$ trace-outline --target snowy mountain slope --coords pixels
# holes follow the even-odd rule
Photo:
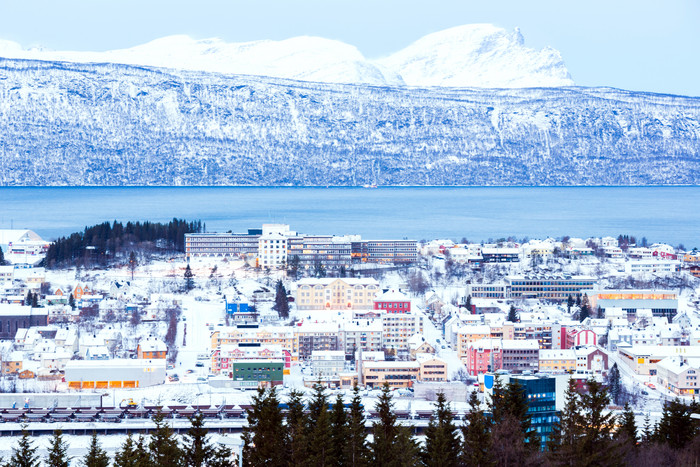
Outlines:
[[[489,24],[473,24],[453,28],[425,36],[406,48],[384,59],[377,61],[377,63],[401,75],[406,84],[414,86],[481,87],[533,87],[570,86],[574,84],[566,68],[559,52],[551,48],[545,48],[538,51],[524,46],[524,38],[518,29],[511,33]]]
[[[391,71],[381,69],[367,61],[355,47],[337,41],[314,37],[298,37],[280,41],[260,41],[244,43],[227,43],[218,39],[195,40],[187,36],[181,35],[162,38],[133,48],[103,52],[66,52],[39,50],[23,50],[18,44],[7,41],[0,43],[0,55],[5,57],[83,63],[115,63],[234,74],[256,75],[310,81],[337,83],[356,83],[382,85],[403,85],[403,80]]]
[[[0,185],[365,185],[579,185],[700,184],[700,99],[598,88],[465,89],[386,87],[313,83],[267,78],[166,70],[110,64],[96,65],[0,59]]]
[[[298,37],[280,41],[261,41],[242,43],[228,43],[218,39],[195,40],[187,36],[170,36],[131,48],[104,52],[64,52],[35,49],[25,50],[18,44],[0,40],[0,57],[83,63],[115,63],[198,71],[265,76],[319,82],[388,85],[443,86],[466,87],[533,87],[574,85],[558,51],[548,48],[538,51],[524,47],[523,38],[518,30],[512,33],[491,25],[480,24],[457,27],[426,36],[410,46],[385,59],[374,61],[368,60],[353,46],[337,41],[315,37]]]

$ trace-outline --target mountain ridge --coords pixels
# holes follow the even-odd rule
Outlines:
[[[453,89],[332,84],[109,64],[103,65],[0,59],[0,172],[0,186],[125,185],[359,186],[366,185],[420,186],[696,185],[700,183],[700,98],[602,88]]]

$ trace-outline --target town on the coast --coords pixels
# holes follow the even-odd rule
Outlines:
[[[618,435],[624,428],[633,445],[654,440],[680,452],[692,443],[700,385],[700,252],[691,245],[671,245],[622,233],[615,237],[520,239],[367,239],[352,233],[299,233],[288,224],[265,224],[240,232],[207,232],[203,223],[174,220],[168,224],[106,222],[49,242],[32,230],[0,229],[0,428],[2,457],[18,454],[14,444],[23,432],[47,436],[59,429],[73,440],[97,432],[107,452],[125,455],[127,433],[149,434],[166,426],[172,436],[191,436],[196,423],[221,436],[218,449],[210,448],[222,464],[245,460],[246,465],[387,465],[376,456],[409,456],[402,465],[510,465],[497,456],[531,456],[539,463],[549,451],[565,458],[570,447],[560,434],[579,426],[581,441],[595,428],[605,455],[631,456]],[[455,463],[434,464],[434,437],[450,432],[456,441],[443,447]],[[512,426],[515,419],[524,451],[493,448]],[[306,427],[303,458],[315,463],[292,464],[299,439],[292,440],[296,422]],[[342,438],[343,448],[319,454],[317,428],[328,423],[330,447]],[[355,446],[347,430],[356,423],[364,440]],[[396,426],[389,439],[378,437],[377,426]],[[684,422],[687,439],[674,439]],[[349,451],[367,461],[349,463]]]

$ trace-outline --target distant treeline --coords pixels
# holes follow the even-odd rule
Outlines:
[[[50,268],[75,265],[86,266],[104,265],[119,256],[133,250],[162,251],[184,252],[184,234],[203,231],[205,225],[200,221],[189,222],[179,219],[174,219],[166,224],[149,222],[127,222],[125,225],[116,221],[112,223],[106,222],[86,228],[83,232],[76,232],[67,237],[62,237],[56,240],[48,250],[44,265]]]

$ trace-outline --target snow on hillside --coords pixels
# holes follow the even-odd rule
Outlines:
[[[229,43],[219,39],[196,40],[184,35],[164,37],[132,48],[102,52],[53,51],[41,49],[24,49],[17,43],[0,40],[0,57],[83,63],[112,63],[160,67],[184,70],[263,76],[320,82],[400,86],[405,84],[421,86],[490,87],[531,87],[573,85],[559,52],[549,47],[539,51],[524,47],[522,34],[517,30],[511,33],[491,25],[480,24],[462,26],[431,34],[385,59],[375,61],[367,60],[358,49],[342,42],[323,38],[303,36],[279,41],[268,40],[240,43]]]
[[[408,85],[417,86],[474,87],[537,87],[570,86],[574,84],[558,51],[548,47],[538,51],[524,46],[524,39],[519,29],[510,33],[504,29],[488,24],[476,24],[456,27],[425,36],[406,48],[384,59],[377,61],[381,65],[396,71]]]

